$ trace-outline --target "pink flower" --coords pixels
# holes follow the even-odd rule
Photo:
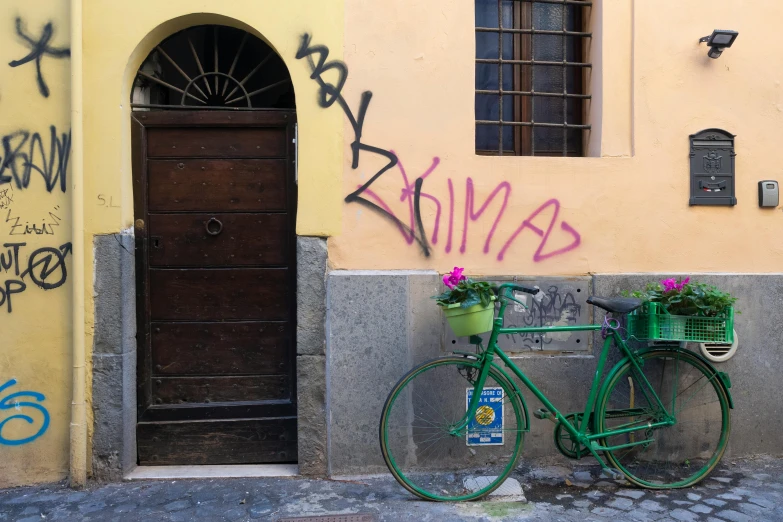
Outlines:
[[[675,278],[671,278],[662,280],[660,282],[663,287],[664,292],[669,292],[676,291],[681,292],[684,288],[684,286],[690,282],[690,278],[688,277],[678,283]]]
[[[677,284],[676,279],[672,278],[668,278],[670,279],[665,279],[660,281],[660,282],[663,287],[665,292],[669,292],[674,290],[677,289]]]
[[[467,278],[463,274],[465,268],[454,267],[452,271],[448,273],[443,276],[443,283],[450,289],[454,289],[459,283]]]

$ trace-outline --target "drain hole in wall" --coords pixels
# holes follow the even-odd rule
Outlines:
[[[576,343],[580,343],[582,341],[580,339],[576,339]]]
[[[452,344],[456,344],[457,342],[455,338],[453,341],[452,339]]]

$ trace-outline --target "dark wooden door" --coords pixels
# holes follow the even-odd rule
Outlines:
[[[132,119],[137,274],[138,404],[137,444],[139,465],[245,464],[296,461],[295,304],[296,275],[295,236],[296,197],[293,111],[169,111],[134,112]]]

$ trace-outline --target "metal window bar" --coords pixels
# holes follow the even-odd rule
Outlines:
[[[507,28],[475,27],[476,32],[486,32],[493,33],[498,32],[506,34],[522,34],[545,35],[581,37],[592,38],[592,32],[581,32],[562,30],[546,30]]]
[[[498,28],[476,27],[476,33],[498,33],[498,59],[476,59],[475,63],[498,64],[498,89],[476,89],[477,94],[498,95],[498,120],[476,120],[476,125],[498,125],[498,155],[504,155],[503,131],[504,127],[531,128],[530,145],[530,153],[535,157],[535,128],[562,128],[562,156],[568,156],[568,129],[585,130],[591,129],[590,124],[574,124],[568,122],[568,99],[579,101],[592,98],[589,94],[568,93],[568,67],[591,68],[592,64],[588,62],[569,62],[567,48],[568,38],[591,38],[593,33],[582,31],[569,31],[567,25],[567,14],[568,6],[579,7],[592,7],[592,1],[580,0],[514,0],[532,5],[536,3],[562,5],[562,15],[561,30],[535,29],[534,16],[530,16],[530,28],[507,28],[503,26],[503,0],[497,0],[498,18]],[[558,66],[562,68],[562,92],[535,92],[535,66]],[[562,98],[563,123],[539,123],[535,121],[535,101],[537,97]],[[503,66],[507,65],[530,65],[530,91],[514,90],[505,90],[503,80]],[[504,121],[503,100],[504,95],[523,96],[530,98],[530,121]],[[561,61],[535,60],[534,35],[561,36]],[[503,34],[530,35],[530,59],[504,59]]]

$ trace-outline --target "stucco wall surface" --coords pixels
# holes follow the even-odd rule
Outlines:
[[[342,233],[330,239],[330,259],[337,269],[434,269],[442,273],[457,264],[476,274],[583,274],[593,272],[711,271],[778,272],[783,248],[783,212],[758,208],[757,181],[777,178],[777,142],[783,119],[781,71],[769,41],[783,12],[783,4],[775,0],[738,1],[734,0],[596,0],[592,9],[594,40],[591,48],[593,101],[590,120],[595,126],[588,146],[593,158],[491,157],[475,155],[474,134],[475,44],[474,1],[462,0],[373,2],[347,0],[345,8],[345,63],[350,73],[342,93],[354,117],[359,114],[361,93],[371,91],[360,142],[393,153],[400,161],[368,185],[364,185],[390,162],[382,153],[362,149],[356,158],[351,153],[354,130],[347,112],[336,105],[324,110],[344,113],[345,133],[344,196],[364,187],[361,201],[344,203]],[[689,135],[710,127],[724,128],[736,136],[736,207],[689,207]],[[707,57],[707,47],[697,41],[717,27],[740,31],[737,41],[717,61]],[[421,177],[421,231],[415,215],[415,180]]]
[[[0,332],[0,487],[61,479],[67,475],[71,388],[71,291],[69,276],[72,268],[70,214],[70,64],[69,1],[10,0],[3,3],[0,18],[0,132],[2,139],[0,167]]]

